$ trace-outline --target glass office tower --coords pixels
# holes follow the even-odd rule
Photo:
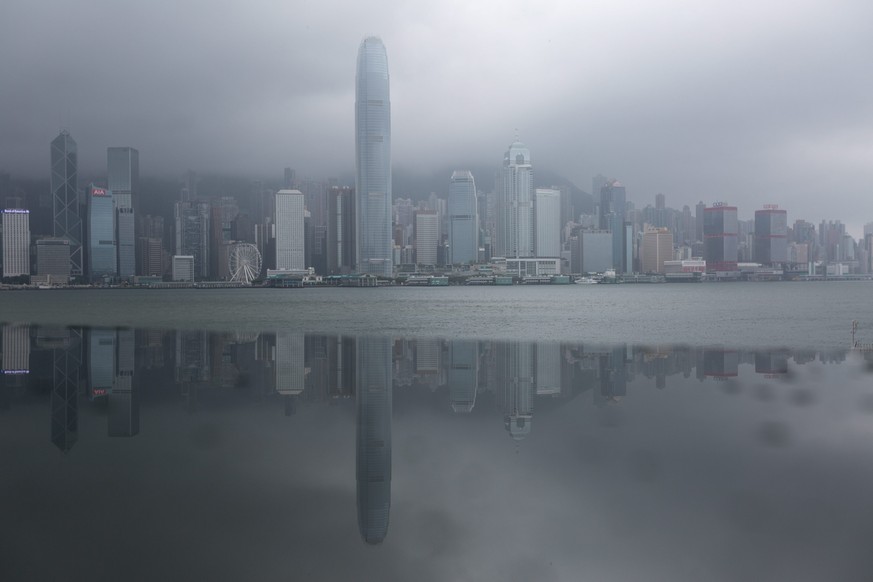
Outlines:
[[[51,186],[53,206],[53,236],[58,239],[65,239],[69,241],[70,253],[70,276],[83,276],[84,266],[82,246],[83,240],[83,227],[80,212],[77,186],[78,176],[78,165],[77,144],[65,129],[51,143]]]
[[[391,150],[389,77],[386,51],[381,39],[369,36],[361,42],[358,53],[356,84],[356,204],[357,268],[359,272],[388,277],[392,276],[393,266],[391,167]]]

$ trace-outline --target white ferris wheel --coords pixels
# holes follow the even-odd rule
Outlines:
[[[230,247],[228,255],[228,266],[232,281],[237,281],[249,284],[260,275],[262,263],[261,255],[257,248],[254,244],[246,243],[235,243]]]

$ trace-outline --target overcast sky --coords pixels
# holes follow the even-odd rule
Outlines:
[[[304,176],[329,177],[354,168],[354,81],[357,46],[365,35],[380,35],[387,47],[391,77],[394,166],[430,172],[441,166],[499,165],[516,131],[531,149],[534,166],[560,172],[586,191],[597,172],[620,179],[627,186],[629,199],[643,206],[663,191],[670,207],[721,200],[739,205],[742,219],[766,202],[789,209],[789,219],[841,219],[857,231],[873,218],[873,7],[871,0],[714,0],[700,1],[638,0],[543,2],[504,0],[498,2],[371,0],[366,2],[226,0],[123,2],[114,0],[4,0],[0,6],[0,168],[19,176],[48,176],[49,143],[63,125],[78,142],[83,172],[104,172],[106,146],[130,145],[140,150],[142,175],[180,175],[185,169],[278,178],[288,164]]]

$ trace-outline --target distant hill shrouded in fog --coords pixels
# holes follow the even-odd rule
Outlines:
[[[447,198],[451,173],[457,169],[468,169],[473,173],[480,196],[493,191],[498,166],[479,166],[465,167],[457,166],[443,168],[430,173],[414,171],[398,167],[393,168],[393,197],[424,201],[433,193],[442,198]],[[21,205],[32,211],[31,232],[41,235],[51,234],[52,222],[52,204],[49,179],[17,179],[12,176],[6,178],[2,188],[0,204],[20,200]],[[257,207],[255,192],[264,189],[277,189],[282,187],[281,171],[275,175],[259,179],[253,177],[204,175],[197,178],[197,195],[201,198],[217,198],[228,196],[236,198],[242,210],[254,211]],[[172,221],[174,203],[179,200],[184,181],[182,177],[157,177],[145,175],[141,180],[138,207],[140,213],[163,216]],[[576,214],[594,212],[593,197],[557,173],[536,169],[534,173],[536,187],[568,187]],[[346,171],[335,180],[340,185],[354,185],[354,174]],[[89,177],[81,180],[80,187],[84,188],[89,182],[105,186],[105,177]],[[306,177],[298,173],[300,181],[309,181]]]

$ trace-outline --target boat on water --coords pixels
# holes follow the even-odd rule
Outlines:
[[[575,279],[575,284],[583,285],[598,284],[599,280],[593,277],[587,276],[583,276]]]

